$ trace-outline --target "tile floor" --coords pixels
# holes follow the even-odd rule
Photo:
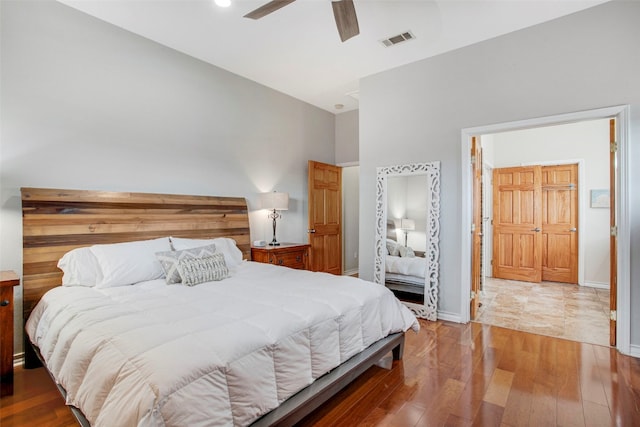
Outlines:
[[[480,298],[482,304],[475,321],[482,323],[576,341],[609,346],[609,290],[592,288],[574,285],[550,282],[533,283],[499,279],[486,278],[483,291]]]

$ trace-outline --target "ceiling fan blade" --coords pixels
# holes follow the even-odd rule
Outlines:
[[[291,3],[296,0],[273,0],[260,7],[244,15],[243,17],[257,20]]]
[[[343,42],[359,34],[359,28],[353,0],[341,0],[339,1],[332,1],[332,6],[335,20],[340,37]]]

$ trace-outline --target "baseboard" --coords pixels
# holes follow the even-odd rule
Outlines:
[[[585,282],[580,286],[587,287],[601,289],[610,289],[610,287],[608,283],[592,282]]]
[[[353,269],[349,270],[343,271],[343,275],[346,276],[351,276],[356,275],[360,272],[359,271],[358,269]]]
[[[24,363],[24,352],[20,352],[22,353],[17,353],[13,355],[13,363],[14,367],[22,366]]]
[[[438,320],[442,320],[449,321],[457,323],[463,323],[460,315],[456,313],[452,313],[443,311],[439,311],[438,310],[437,315]]]
[[[630,345],[629,351],[629,355],[634,357],[636,358],[640,358],[640,345]]]

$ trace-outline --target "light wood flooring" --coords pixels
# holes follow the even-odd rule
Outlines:
[[[420,333],[407,332],[403,361],[394,361],[391,370],[373,367],[303,421],[300,426],[537,426],[640,426],[640,359],[620,355],[615,349],[477,323],[459,324],[441,321],[431,322],[421,320]],[[15,396],[3,397],[0,401],[0,423],[1,427],[22,426],[74,426],[75,422],[45,371],[40,368],[35,370],[16,370]],[[118,420],[113,420],[113,425],[118,427]]]
[[[572,340],[607,346],[609,345],[609,290],[561,283],[548,282],[534,283],[490,278],[486,278],[480,298],[482,305],[475,320],[482,323]]]

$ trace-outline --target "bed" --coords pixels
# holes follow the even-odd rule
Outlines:
[[[416,251],[397,242],[396,231],[396,227],[393,220],[388,220],[386,240],[387,252],[385,258],[385,286],[393,291],[399,297],[414,300],[424,301],[425,277],[427,266],[424,252]]]
[[[401,358],[405,330],[420,328],[415,318],[386,288],[354,278],[302,271],[247,261],[251,252],[247,208],[244,198],[60,190],[22,188],[23,208],[23,278],[26,327],[25,368],[43,362],[82,425],[150,425],[293,425],[392,350],[395,358]],[[228,277],[187,286],[181,284],[167,285],[167,278],[148,277],[124,286],[59,286],[63,280],[57,261],[72,250],[97,254],[103,276],[113,278],[106,265],[114,264],[112,247],[135,247],[132,258],[147,252],[134,245],[165,245],[166,238],[174,250],[177,243],[189,246],[180,251],[201,250],[201,244],[214,242],[216,259],[222,260]],[[181,269],[183,279],[190,276]]]

